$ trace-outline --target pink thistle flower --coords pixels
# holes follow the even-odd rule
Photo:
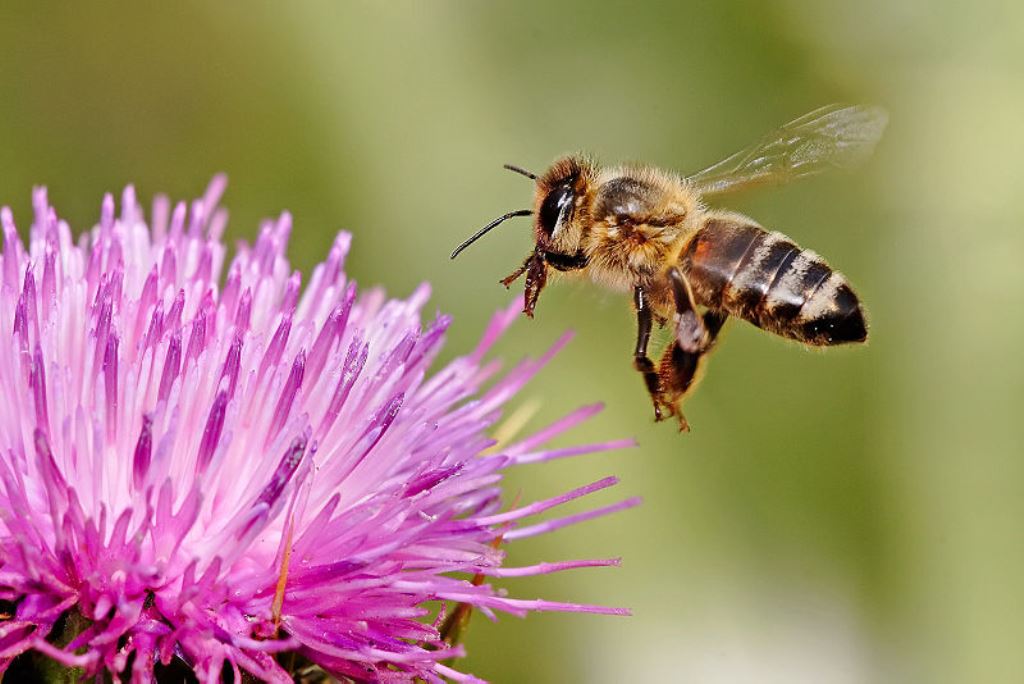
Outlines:
[[[451,319],[441,316],[422,328],[419,313],[429,293],[425,285],[406,300],[389,300],[376,289],[360,296],[342,269],[351,237],[342,233],[304,287],[284,256],[292,221],[287,214],[262,226],[254,245],[240,245],[221,288],[226,212],[217,205],[226,181],[219,176],[192,205],[156,198],[149,227],[131,186],[124,191],[119,217],[111,195],[104,198],[99,224],[75,242],[40,188],[34,192],[35,216],[27,249],[19,239],[9,208],[1,210],[0,331],[10,336],[0,349],[0,675],[20,655],[33,650],[92,677],[107,672],[145,683],[172,660],[190,667],[201,681],[219,681],[225,668],[275,682],[293,681],[274,655],[291,651],[334,675],[359,680],[471,680],[441,663],[464,652],[442,635],[443,612],[432,619],[431,601],[517,615],[543,610],[625,614],[623,609],[508,597],[485,580],[617,564],[618,559],[568,561],[507,568],[499,545],[633,506],[636,499],[522,526],[520,521],[616,483],[611,476],[557,497],[503,510],[500,473],[511,466],[625,446],[621,441],[547,451],[542,444],[598,410],[587,406],[523,441],[495,449],[487,435],[503,408],[566,340],[539,360],[527,360],[491,383],[499,368],[483,356],[516,316],[518,305],[496,315],[475,351],[426,376]]]

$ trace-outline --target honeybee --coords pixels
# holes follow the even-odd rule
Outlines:
[[[739,213],[707,207],[706,200],[754,186],[783,183],[835,168],[851,168],[868,157],[887,126],[887,113],[879,107],[829,105],[787,123],[754,144],[688,177],[641,165],[603,168],[584,156],[564,156],[540,176],[513,165],[504,167],[536,182],[533,208],[509,212],[490,222],[451,252],[451,259],[492,229],[512,217],[533,216],[535,246],[520,267],[500,282],[507,287],[525,274],[524,313],[531,318],[550,270],[585,275],[603,286],[632,293],[638,328],[632,364],[643,377],[657,422],[675,416],[682,432],[690,429],[680,404],[693,385],[728,316],[737,317],[774,334],[815,347],[865,342],[867,329],[862,305],[844,276],[831,268],[820,256]],[[656,366],[647,354],[653,323],[671,326],[673,338]]]

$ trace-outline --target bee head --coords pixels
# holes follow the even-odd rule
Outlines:
[[[576,193],[575,185],[577,178],[570,176],[559,183],[544,195],[537,213],[536,223],[539,230],[544,237],[551,239],[570,218],[574,208]]]
[[[581,157],[566,157],[556,162],[540,177],[522,168],[506,164],[505,168],[535,181],[537,185],[533,209],[523,209],[509,212],[491,221],[458,246],[451,254],[452,259],[491,230],[510,218],[522,216],[534,215],[535,247],[521,267],[500,282],[507,287],[522,275],[526,274],[526,284],[524,312],[531,317],[538,297],[545,284],[547,271],[549,266],[561,271],[576,270],[585,267],[587,261],[580,247],[581,232],[579,228],[571,229],[574,217],[579,210],[579,198],[585,195],[587,186],[594,173],[594,165]]]
[[[585,193],[588,180],[592,172],[592,165],[582,157],[570,156],[556,161],[537,181],[537,189],[535,197],[535,239],[539,248],[550,249],[560,252],[575,252],[578,248],[577,242],[581,236],[569,229],[575,216],[580,210],[579,200]]]

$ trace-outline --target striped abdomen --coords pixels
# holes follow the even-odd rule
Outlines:
[[[713,217],[695,233],[681,257],[681,266],[688,279],[698,304],[739,317],[776,334],[812,345],[828,345],[865,341],[867,334],[863,313],[858,299],[843,276],[829,267],[822,258],[809,250],[803,250],[785,236],[733,218]]]

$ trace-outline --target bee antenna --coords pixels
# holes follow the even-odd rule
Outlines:
[[[505,169],[517,173],[526,177],[532,180],[537,180],[537,175],[518,166],[510,164],[504,164],[503,167]]]
[[[515,211],[509,212],[497,218],[490,222],[457,247],[451,254],[449,258],[454,259],[466,248],[494,228],[503,222],[511,218],[531,215],[533,212],[527,208]]]

